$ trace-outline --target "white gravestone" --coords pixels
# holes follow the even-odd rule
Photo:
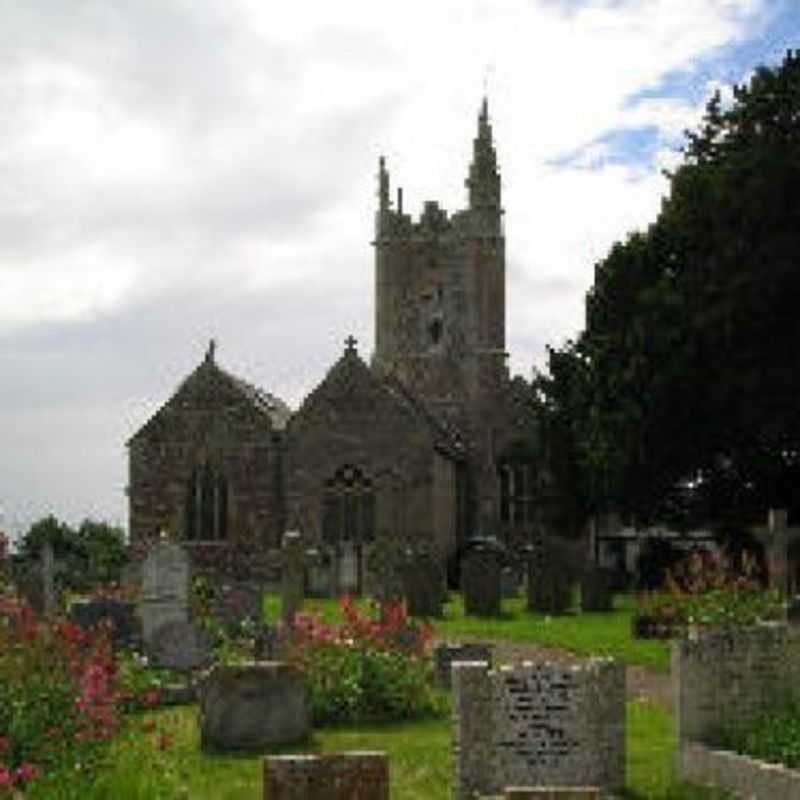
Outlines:
[[[144,643],[149,646],[154,634],[161,626],[169,622],[187,622],[189,618],[189,599],[190,565],[188,555],[179,545],[163,542],[156,545],[148,554],[142,566],[142,585],[139,611],[142,622],[142,632]]]

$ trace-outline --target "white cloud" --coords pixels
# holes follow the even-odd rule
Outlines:
[[[188,370],[207,337],[221,334],[239,372],[296,401],[318,381],[351,329],[370,347],[372,319],[371,247],[377,156],[386,153],[393,184],[405,187],[405,208],[416,215],[425,199],[437,199],[451,212],[463,205],[478,103],[486,76],[507,208],[509,332],[513,368],[527,374],[534,359],[541,365],[545,346],[575,335],[583,323],[583,297],[593,278],[593,267],[614,240],[654,219],[667,184],[658,170],[675,163],[674,139],[701,116],[703,103],[658,93],[663,78],[683,71],[691,78],[697,61],[756,33],[773,8],[768,0],[633,0],[581,4],[524,0],[449,0],[396,4],[314,0],[279,6],[259,0],[212,0],[199,4],[87,0],[78,11],[43,0],[30,0],[0,12],[0,334],[18,337],[70,320],[77,335],[92,338],[101,328],[111,348],[121,335],[150,343],[146,370],[132,350],[115,375],[130,391],[132,370],[150,404],[163,399],[169,387],[151,373],[161,358]],[[102,428],[83,416],[63,436],[92,442],[85,489],[74,487],[70,508],[92,495],[91,483],[119,454],[119,444],[130,432],[121,421],[119,400]],[[615,164],[605,134],[648,126],[656,130],[654,153],[646,163]],[[55,466],[37,489],[33,467],[16,478],[14,498],[29,492],[58,495]],[[60,375],[48,400],[68,395],[69,374]],[[313,286],[286,317],[286,295]],[[36,348],[12,369],[37,370]],[[40,444],[43,459],[61,464],[46,438]],[[1,408],[11,426],[16,407],[10,398]],[[171,315],[156,313],[167,300],[178,309]],[[119,509],[106,484],[105,507]],[[557,168],[558,159],[572,152],[580,157]],[[85,354],[78,346],[68,356],[77,363]],[[263,303],[256,313],[247,298]],[[647,99],[629,100],[647,89]],[[103,384],[94,400],[103,403]]]

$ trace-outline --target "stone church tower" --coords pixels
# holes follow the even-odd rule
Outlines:
[[[500,177],[486,99],[482,101],[467,180],[468,207],[450,215],[435,202],[426,202],[418,219],[404,212],[401,189],[392,204],[386,160],[380,158],[375,226],[375,353],[368,366],[349,337],[344,352],[295,412],[278,398],[224,371],[212,351],[154,416],[130,439],[130,541],[142,541],[163,527],[194,550],[196,560],[218,565],[227,551],[245,562],[278,544],[286,527],[301,529],[308,542],[326,554],[327,574],[313,578],[331,591],[370,589],[370,563],[390,547],[427,548],[452,567],[471,537],[492,535],[507,544],[511,553],[540,533],[548,490],[537,418],[527,382],[508,373],[505,333],[505,242]]]
[[[473,421],[486,395],[496,390],[505,374],[505,244],[502,221],[501,184],[485,98],[479,116],[472,163],[465,183],[468,190],[468,208],[450,216],[433,201],[426,202],[418,222],[402,210],[402,189],[398,189],[396,208],[391,204],[388,172],[383,157],[379,163],[379,203],[375,226],[375,352],[373,366],[380,374],[393,374],[430,406],[460,425]]]

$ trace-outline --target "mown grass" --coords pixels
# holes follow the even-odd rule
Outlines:
[[[613,613],[577,613],[575,607],[567,614],[553,617],[527,612],[524,598],[507,598],[503,600],[501,617],[495,618],[465,617],[461,595],[452,592],[444,610],[444,618],[431,620],[435,637],[457,640],[501,639],[516,642],[529,642],[562,649],[584,655],[610,656],[630,665],[640,665],[663,674],[668,674],[670,657],[669,641],[636,639],[631,636],[631,620],[634,610],[634,598],[630,595],[615,595]],[[306,610],[320,613],[327,622],[333,623],[342,621],[337,601],[312,599],[305,603]],[[278,595],[267,595],[265,599],[265,615],[272,621],[278,619],[280,612],[280,600]],[[362,608],[368,608],[366,601],[358,601]]]
[[[80,776],[80,770],[72,770],[32,789],[27,800],[170,800],[185,798],[195,800],[258,800],[262,797],[263,759],[259,757],[212,756],[201,753],[196,708],[180,708],[150,712],[131,719],[124,733],[109,746],[97,778],[90,782]],[[450,800],[452,789],[452,721],[448,718],[398,724],[315,730],[312,739],[303,747],[283,748],[273,752],[333,752],[347,750],[384,750],[389,757],[392,800]],[[671,716],[660,707],[639,700],[627,702],[627,797],[631,800],[720,800],[728,796],[719,791],[675,783],[673,776],[675,740]],[[159,749],[159,736],[169,735],[168,748]],[[147,732],[143,729],[153,723],[156,729]]]

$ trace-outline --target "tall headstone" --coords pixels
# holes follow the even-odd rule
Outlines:
[[[446,585],[446,579],[443,564],[429,551],[408,551],[401,567],[402,584],[407,613],[414,617],[441,617]]]
[[[769,534],[766,544],[766,554],[768,563],[769,579],[770,588],[777,589],[785,596],[788,592],[788,579],[789,575],[788,562],[788,512],[784,509],[770,509],[768,515],[768,528]]]
[[[501,566],[502,552],[499,544],[487,539],[474,542],[463,556],[461,566],[461,588],[463,596],[465,614],[477,616],[499,616],[501,609]]]
[[[142,585],[139,609],[142,625],[142,637],[146,646],[150,645],[157,630],[168,622],[187,622],[189,618],[189,595],[191,571],[189,557],[183,548],[177,544],[161,541],[150,550],[142,566]]]

